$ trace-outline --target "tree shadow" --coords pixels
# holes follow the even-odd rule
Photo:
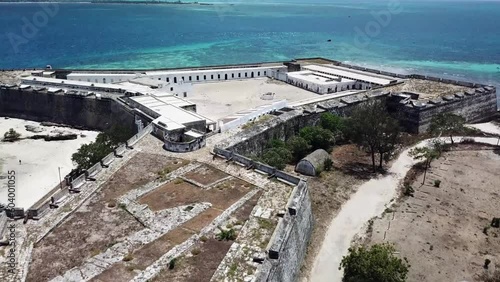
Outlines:
[[[494,149],[493,152],[498,155],[500,155],[500,148],[496,148],[498,149]]]
[[[368,180],[374,178],[379,172],[385,173],[385,171],[381,171],[377,170],[375,173],[371,164],[369,164],[358,162],[353,162],[351,163],[343,164],[342,166],[337,168],[345,174],[353,176],[358,179],[364,180]]]

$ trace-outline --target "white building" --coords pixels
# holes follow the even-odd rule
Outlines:
[[[114,84],[128,82],[143,84],[153,85],[158,88],[161,88],[180,97],[188,97],[192,91],[192,84],[230,80],[235,80],[248,79],[262,77],[271,77],[276,79],[285,80],[286,78],[287,67],[281,64],[264,64],[260,65],[252,65],[215,67],[184,69],[164,70],[141,72],[123,72],[118,73],[108,72],[73,72],[67,75],[67,79],[76,81],[96,83]]]
[[[326,74],[315,72],[308,70],[303,70],[301,71],[288,73],[287,78],[287,82],[295,86],[318,93],[323,94],[334,93],[347,90],[356,89],[358,83],[354,80],[348,79]]]
[[[358,70],[356,70],[331,64],[327,64],[325,65],[306,65],[302,66],[301,70],[308,70],[317,73],[357,81],[356,89],[370,89],[375,86],[385,86],[398,81],[398,79],[396,78]]]

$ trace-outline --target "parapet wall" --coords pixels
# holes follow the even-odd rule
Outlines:
[[[288,281],[297,281],[302,264],[312,232],[313,226],[313,216],[307,183],[304,181],[300,181],[292,193],[288,207],[288,211],[280,221],[279,225],[276,229],[269,250],[269,254],[257,276],[257,281],[271,281],[275,282]]]
[[[440,113],[446,113],[450,112],[461,116],[465,118],[467,122],[478,122],[489,119],[497,113],[497,97],[495,88],[493,87],[488,89],[480,88],[464,93],[459,93],[427,101],[412,101],[410,100],[403,104],[399,97],[391,97],[388,101],[388,106],[390,110],[397,113],[397,117],[406,130],[413,133],[418,133],[425,132],[428,128],[433,118]]]
[[[22,90],[17,87],[8,87],[0,85],[0,115],[10,117],[30,120],[51,122],[68,125],[76,127],[102,131],[110,128],[116,124],[127,127],[135,133],[134,114],[126,106],[115,100],[107,98],[96,99],[95,97],[85,97],[73,95],[47,93],[47,91],[38,91],[31,89]]]
[[[284,172],[280,171],[273,167],[253,160],[225,149],[214,147],[214,153],[229,160],[237,162],[247,167],[261,171],[295,186],[292,192],[287,205],[287,211],[283,217],[278,223],[268,247],[268,255],[258,273],[255,281],[260,282],[268,282],[296,281],[304,258],[311,235],[313,226],[313,217],[307,182],[297,177]]]
[[[39,219],[51,208],[57,208],[60,202],[61,202],[72,193],[80,190],[87,181],[94,181],[98,174],[104,169],[108,168],[108,165],[112,163],[115,158],[121,158],[127,152],[126,145],[122,145],[106,156],[100,161],[87,170],[81,175],[67,182],[67,186],[60,188],[59,186],[55,188],[31,207],[27,211],[25,215],[28,219]],[[150,124],[127,141],[128,145],[129,149],[144,137],[152,132],[152,124]]]

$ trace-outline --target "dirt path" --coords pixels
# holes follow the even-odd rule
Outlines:
[[[333,220],[330,225],[326,234],[320,250],[316,258],[308,281],[321,282],[334,282],[341,281],[343,273],[338,267],[343,256],[346,255],[353,239],[357,234],[363,231],[366,224],[370,219],[381,214],[396,195],[398,185],[408,171],[416,162],[408,154],[412,147],[401,153],[386,175],[369,181],[360,186],[357,192],[344,204],[339,213]],[[496,145],[499,138],[473,138],[478,142]],[[425,145],[428,141],[426,140],[416,145],[416,147]],[[459,137],[454,137],[455,142],[459,142],[463,138]],[[449,142],[449,138],[443,138],[443,141]]]

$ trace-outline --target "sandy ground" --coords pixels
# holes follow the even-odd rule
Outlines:
[[[27,209],[54,187],[59,184],[59,178],[58,167],[61,167],[61,177],[67,175],[74,167],[70,156],[83,144],[94,141],[99,132],[76,130],[77,129],[50,127],[42,127],[46,130],[41,134],[46,134],[55,129],[72,132],[79,134],[84,134],[86,137],[79,136],[77,140],[57,141],[47,142],[43,140],[24,140],[12,143],[8,142],[0,142],[0,179],[1,183],[0,190],[0,203],[6,203],[7,199],[6,176],[8,171],[14,170],[16,174],[16,206]],[[36,134],[25,130],[25,125],[39,125],[39,123],[17,119],[5,119],[1,116],[0,121],[0,132],[2,139],[4,133],[13,128],[24,137]]]
[[[500,268],[500,230],[496,228],[488,228],[485,235],[484,228],[489,226],[493,217],[498,216],[498,202],[500,182],[498,175],[500,168],[500,153],[490,150],[474,150],[470,151],[451,151],[432,163],[423,186],[423,173],[412,184],[415,190],[414,197],[406,198],[382,217],[374,221],[370,244],[385,242],[394,243],[401,257],[407,257],[411,266],[408,281],[478,281],[478,276],[484,272],[483,265],[486,258],[492,260],[489,269]],[[440,188],[433,187],[434,180],[441,180]]]
[[[342,271],[338,269],[341,259],[347,253],[352,241],[358,233],[362,232],[370,219],[381,214],[396,196],[398,185],[410,169],[416,162],[408,154],[411,148],[402,152],[398,158],[393,164],[386,175],[369,181],[360,186],[357,191],[344,205],[338,214],[331,223],[328,229],[323,242],[314,263],[311,274],[308,281],[319,282],[325,281],[332,282],[341,281],[343,275]],[[489,144],[496,144],[496,138],[474,138],[477,142],[481,142]],[[424,141],[415,146],[421,146],[428,141]],[[448,138],[443,138],[443,141],[449,142]],[[456,141],[460,140],[460,137],[455,137]]]
[[[316,98],[321,97],[321,95],[278,81],[265,78],[255,78],[257,79],[237,80],[195,84],[193,86],[193,94],[187,99],[197,104],[197,112],[214,120],[216,120],[244,110],[251,109],[259,106],[271,104],[285,99],[289,102],[297,101],[309,98]],[[261,95],[272,91],[275,95],[273,100],[265,100],[261,99]]]

